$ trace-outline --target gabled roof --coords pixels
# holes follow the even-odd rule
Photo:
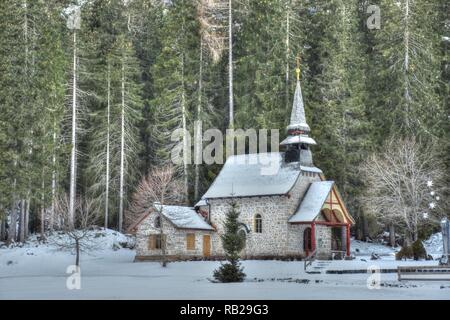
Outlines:
[[[193,208],[183,206],[179,206],[163,205],[165,206],[158,205],[154,205],[159,211],[162,206],[162,212],[163,216],[173,223],[175,227],[182,229],[189,229],[210,230],[214,230],[212,226],[207,223]]]
[[[282,195],[286,194],[292,189],[298,178],[301,170],[298,162],[285,163],[284,158],[284,153],[261,153],[255,154],[238,155],[229,157],[219,174],[202,199],[240,197],[274,195]]]
[[[203,206],[207,206],[208,204],[206,200],[207,199],[200,199],[194,206],[194,208],[197,208]]]
[[[299,207],[295,213],[288,221],[288,222],[292,223],[311,222],[316,218],[323,206],[326,200],[328,195],[332,189],[334,182],[332,181],[318,181],[311,184]]]
[[[193,208],[182,206],[177,206],[166,205],[162,206],[162,215],[177,228],[181,229],[202,230],[209,230],[213,231],[215,229],[203,219]],[[156,212],[156,209],[152,207],[139,217],[136,222],[129,227],[127,231],[128,233],[132,233],[136,232],[137,228],[152,212]],[[155,205],[156,208],[160,209],[162,205]]]

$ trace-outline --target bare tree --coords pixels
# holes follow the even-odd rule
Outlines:
[[[56,216],[61,225],[61,232],[55,237],[53,241],[59,248],[64,249],[74,250],[76,255],[75,265],[80,266],[80,253],[92,250],[94,248],[93,241],[93,235],[92,230],[96,224],[100,216],[97,210],[93,210],[94,206],[94,201],[89,199],[82,200],[78,199],[75,203],[75,208],[76,214],[73,220],[70,214],[70,198],[66,195],[62,195],[56,202],[55,210]]]
[[[72,117],[71,140],[71,149],[70,172],[70,188],[69,211],[69,220],[74,220],[76,196],[76,185],[77,163],[77,136],[78,122],[77,115],[79,107],[78,104],[78,61],[79,63],[78,54],[78,44],[77,37],[81,22],[81,16],[80,7],[76,6],[71,6],[71,12],[68,18],[67,25],[68,29],[73,30],[73,58],[72,81],[72,94],[71,98],[72,106]]]
[[[405,239],[410,242],[417,240],[420,226],[427,224],[440,222],[441,208],[445,207],[444,202],[438,195],[443,193],[443,184],[444,172],[440,161],[433,145],[420,143],[414,138],[401,139],[397,138],[392,138],[384,145],[381,153],[372,155],[364,164],[362,168],[367,187],[367,191],[363,201],[369,213],[373,214],[383,222],[389,225],[394,225],[405,230]]]
[[[133,196],[133,200],[130,209],[127,213],[127,221],[131,224],[136,221],[136,219],[148,210],[152,208],[158,212],[160,222],[160,227],[162,258],[161,262],[163,267],[167,266],[166,251],[166,244],[164,240],[163,215],[164,205],[171,204],[181,204],[184,200],[183,192],[184,188],[183,182],[175,174],[176,170],[170,164],[165,166],[153,169],[147,176],[143,178]]]

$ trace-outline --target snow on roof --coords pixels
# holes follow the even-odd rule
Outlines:
[[[284,145],[293,144],[303,143],[312,145],[316,145],[317,144],[315,140],[313,138],[306,136],[301,135],[298,135],[294,136],[289,136],[280,143],[280,145]]]
[[[253,196],[276,195],[280,195],[287,194],[295,184],[300,173],[300,167],[298,162],[285,163],[284,158],[284,153],[260,153],[256,154],[252,154],[231,156],[226,162],[220,173],[203,197],[203,199]]]
[[[162,208],[162,214],[178,228],[187,229],[212,230],[214,230],[211,225],[210,225],[200,216],[197,213],[193,208],[181,206],[163,205]],[[155,204],[155,208],[160,211],[161,205]]]
[[[322,170],[314,166],[315,167],[305,166],[300,166],[300,169],[303,171],[318,173],[322,173]]]
[[[199,200],[197,203],[196,203],[194,207],[196,208],[197,207],[203,206],[207,206],[207,201],[204,199]]]
[[[329,194],[334,183],[333,181],[321,181],[319,182],[313,182],[310,186],[299,207],[296,212],[288,221],[292,223],[305,222],[309,222],[313,221],[320,212],[321,209]]]

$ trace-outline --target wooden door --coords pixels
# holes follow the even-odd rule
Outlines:
[[[303,239],[303,248],[306,255],[310,255],[309,254],[312,250],[312,243],[311,234],[312,236],[311,227],[310,229],[309,227],[304,230]]]
[[[205,257],[209,257],[211,252],[211,242],[210,235],[203,235],[203,254]]]

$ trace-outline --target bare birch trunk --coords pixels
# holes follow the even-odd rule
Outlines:
[[[409,66],[409,57],[410,43],[409,20],[410,14],[409,10],[410,8],[409,4],[409,0],[406,0],[405,7],[405,11],[404,22],[405,26],[404,31],[404,96],[406,103],[406,109],[404,113],[405,115],[405,122],[408,128],[410,125],[409,116],[410,114],[410,104],[411,100],[409,84],[408,78]]]
[[[120,164],[120,174],[119,197],[119,215],[118,230],[122,232],[123,220],[124,198],[124,181],[125,167],[124,169],[125,163],[125,61],[123,56],[122,61],[122,73],[121,94],[122,98],[121,111],[121,131]]]
[[[200,57],[199,61],[200,65],[199,70],[199,86],[197,112],[197,119],[195,131],[195,142],[194,146],[195,154],[194,156],[195,158],[194,187],[194,199],[197,201],[199,197],[200,179],[200,167],[202,155],[201,156],[202,150],[202,101],[203,79],[203,47],[204,45],[202,37],[200,43]]]
[[[188,134],[187,127],[187,119],[186,112],[187,114],[186,105],[185,90],[184,69],[184,65],[185,61],[184,58],[184,54],[182,54],[181,73],[181,77],[182,85],[181,83],[182,91],[181,100],[182,116],[183,138],[183,157],[184,191],[185,200],[188,201],[188,187],[189,189],[188,180],[188,161],[189,163],[188,154],[189,154],[188,149],[189,147],[188,142],[188,138],[186,135]]]
[[[106,163],[105,186],[105,210],[104,225],[105,229],[108,228],[109,208],[109,190],[110,168],[110,118],[111,96],[110,98],[111,90],[110,68],[110,64],[108,61],[107,89],[107,135],[106,140],[107,138],[106,151]]]
[[[73,72],[72,105],[72,143],[71,154],[70,177],[70,183],[69,206],[69,222],[71,226],[73,226],[75,210],[76,184],[76,155],[77,151],[76,146],[77,115],[77,32],[75,29],[73,32],[73,42],[74,46],[73,51]]]
[[[44,171],[44,168],[42,171],[42,176],[41,191],[42,189],[41,198],[41,215],[40,219],[41,223],[40,225],[41,227],[41,235],[42,239],[45,239],[45,190],[44,192],[45,188]]]
[[[288,2],[286,5],[286,61],[285,82],[285,96],[286,110],[290,110],[290,103],[289,105],[290,100],[289,87],[290,66],[289,62],[290,56],[290,6]]]
[[[53,141],[53,145],[52,166],[52,172],[51,193],[51,198],[52,196],[51,205],[51,210],[49,220],[49,229],[53,231],[54,225],[55,212],[56,192],[56,142],[57,138],[56,131],[56,123],[54,123]]]
[[[228,35],[229,65],[229,128],[234,128],[234,107],[233,86],[233,32],[232,34],[233,29],[232,4],[232,0],[229,0],[229,8]]]

